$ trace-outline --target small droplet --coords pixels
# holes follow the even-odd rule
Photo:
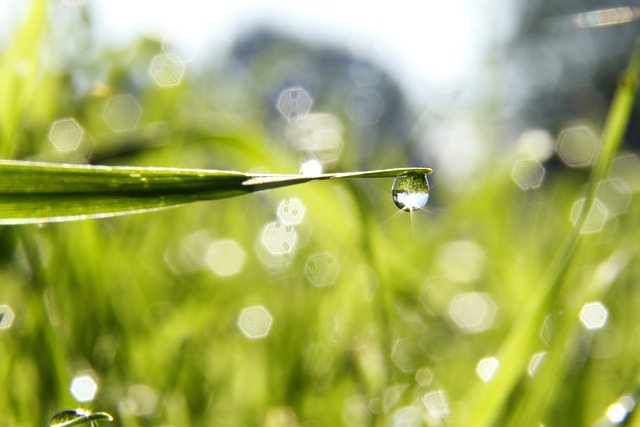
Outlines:
[[[423,208],[427,204],[429,197],[429,185],[426,174],[412,172],[397,176],[392,187],[392,197],[394,202],[399,209],[409,212]]]

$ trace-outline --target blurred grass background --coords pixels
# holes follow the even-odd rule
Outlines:
[[[598,194],[604,217],[589,219],[595,232],[584,235],[559,279],[563,284],[552,298],[545,299],[546,272],[574,227],[570,218],[588,180],[588,168],[548,167],[542,181],[525,190],[513,171],[521,156],[513,146],[491,161],[463,187],[441,181],[434,187],[432,212],[398,213],[390,197],[391,181],[316,183],[210,203],[200,203],[160,212],[101,220],[0,228],[0,304],[4,308],[0,332],[0,426],[42,425],[54,412],[79,406],[113,414],[117,426],[328,426],[509,425],[582,426],[640,423],[633,411],[637,397],[640,343],[637,327],[640,297],[635,288],[638,280],[638,159],[633,155],[614,160],[613,174],[620,191]],[[298,172],[301,155],[284,142],[267,119],[263,102],[216,74],[186,75],[177,86],[161,87],[149,76],[149,64],[163,51],[160,43],[146,40],[99,60],[111,61],[111,73],[86,92],[77,90],[78,69],[91,65],[70,63],[54,71],[41,66],[49,32],[47,1],[35,0],[29,16],[0,54],[0,149],[3,157],[107,164],[200,167],[249,171]],[[294,226],[298,243],[289,257],[275,257],[266,252],[261,239],[265,225],[277,220],[279,204],[294,197],[304,206],[303,223]],[[133,128],[118,132],[104,118],[104,108],[110,96],[131,93],[142,110]],[[413,153],[387,136],[369,153],[367,167],[399,167],[415,163]],[[72,116],[83,129],[82,145],[76,151],[56,151],[49,138],[52,122]],[[266,338],[248,339],[237,325],[243,308],[264,306],[272,318]],[[357,145],[348,143],[358,130],[346,126],[341,156],[334,168],[347,171],[362,168]],[[94,379],[98,392],[90,402],[78,402],[70,387],[80,374]],[[586,329],[579,316],[585,303],[600,302],[608,316],[596,311],[595,322],[605,320],[602,329]],[[214,243],[232,238],[241,254],[229,259],[209,250]],[[477,373],[479,360],[496,356],[499,363],[495,378],[485,372],[486,384]],[[231,275],[220,274],[218,257],[237,268]],[[529,359],[537,353],[546,354],[537,372]],[[521,336],[522,346],[508,353],[504,346]],[[622,408],[623,420],[617,421],[610,408]]]

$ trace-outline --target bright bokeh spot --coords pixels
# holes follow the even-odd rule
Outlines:
[[[272,255],[282,255],[291,254],[295,249],[297,241],[297,234],[294,228],[290,225],[280,222],[275,221],[269,223],[263,228],[260,241],[263,247],[269,251]]]
[[[555,143],[551,134],[545,129],[527,129],[518,137],[517,144],[518,152],[524,157],[534,160],[538,162],[543,162],[549,159],[552,155],[554,151],[554,145]]]
[[[161,54],[154,57],[151,62],[149,70],[149,74],[156,84],[161,87],[167,87],[176,86],[180,84],[183,78],[185,70],[185,65],[178,57],[172,54]]]
[[[590,330],[599,329],[605,326],[607,321],[608,315],[608,311],[604,305],[600,302],[592,302],[584,305],[581,310],[579,314],[579,318],[585,328]]]
[[[340,270],[340,266],[335,256],[330,253],[319,253],[309,257],[304,268],[304,273],[308,280],[316,287],[323,287],[333,285],[336,281]]]
[[[245,263],[246,256],[244,251],[240,245],[233,239],[226,239],[211,242],[206,250],[205,261],[208,267],[217,275],[223,277],[236,275],[241,271]]]
[[[9,329],[13,323],[14,315],[12,309],[7,305],[0,305],[0,330]]]
[[[531,159],[529,160],[523,160],[516,162],[512,171],[512,178],[521,189],[526,190],[539,188],[542,184],[545,173],[544,167],[536,160]]]
[[[449,309],[449,316],[455,324],[462,332],[469,333],[477,333],[482,332],[490,328],[494,321],[497,309],[495,304],[491,298],[485,293],[473,292],[468,292],[456,296],[451,303]]]
[[[98,390],[98,386],[94,376],[92,373],[84,373],[80,374],[73,378],[70,388],[70,392],[75,399],[80,402],[85,402],[92,401],[95,397]]]
[[[610,177],[613,179],[620,179],[631,191],[635,192],[640,191],[640,157],[634,153],[627,153],[615,158],[612,163]]]
[[[314,159],[310,159],[305,161],[301,164],[300,171],[303,175],[320,175],[323,171],[323,166],[318,160]]]
[[[338,159],[344,144],[343,139],[344,127],[339,119],[335,115],[328,113],[309,113],[293,121],[289,122],[285,130],[285,136],[294,148],[306,158],[312,158],[320,163],[323,168],[333,166]]]
[[[403,338],[396,341],[392,349],[391,358],[398,368],[405,372],[413,372],[424,363],[425,354],[417,338]]]
[[[404,394],[408,388],[408,384],[397,384],[386,388],[383,393],[382,404],[382,408],[384,413],[389,413],[392,409],[396,407],[402,398]]]
[[[421,368],[416,371],[415,375],[415,379],[417,383],[421,386],[426,386],[430,385],[433,381],[434,377],[433,372],[428,368]]]
[[[541,352],[534,354],[531,358],[527,370],[530,377],[534,377],[536,373],[544,359],[547,355],[547,352]]]
[[[289,199],[282,200],[278,206],[276,213],[279,219],[286,224],[291,225],[296,225],[300,224],[303,220],[305,215],[306,210],[303,204],[299,199],[295,198],[287,198]]]
[[[303,88],[298,87],[284,90],[280,94],[277,101],[277,107],[280,113],[288,120],[292,120],[297,119],[305,115],[310,111],[312,104],[312,98]]]
[[[628,414],[634,409],[636,403],[633,397],[628,395],[626,395],[621,397],[618,401],[612,404],[607,408],[606,415],[609,420],[614,423],[618,424],[622,422],[626,419]]]
[[[65,118],[54,122],[51,126],[49,132],[49,139],[54,146],[58,151],[65,152],[72,151],[78,148],[83,139],[84,131],[83,129],[75,119],[71,118]]]
[[[444,418],[450,417],[450,409],[446,393],[442,390],[437,390],[424,394],[421,400],[427,412],[428,419],[438,426]]]
[[[394,411],[391,417],[391,427],[419,427],[423,426],[423,421],[421,412],[419,408],[415,406],[407,406],[398,409]]]
[[[498,359],[494,357],[488,357],[480,360],[477,365],[476,370],[477,375],[485,382],[489,382],[493,377],[497,371],[500,364]]]
[[[607,409],[606,414],[608,419],[612,422],[616,424],[622,422],[626,418],[627,412],[623,405],[618,402],[610,405]]]
[[[112,97],[107,100],[103,112],[103,117],[105,121],[113,130],[118,132],[123,131],[127,131],[135,129],[138,123],[142,110],[136,99],[132,95],[126,94]]]
[[[581,231],[582,234],[589,234],[596,233],[602,230],[608,218],[607,210],[599,200],[596,200],[593,205],[590,212],[588,214]],[[571,220],[574,226],[578,226],[579,221],[586,203],[586,199],[581,199],[574,204],[570,215]]]
[[[626,211],[631,201],[631,193],[629,188],[621,179],[618,178],[614,179],[608,179],[599,183],[596,195],[597,199],[605,208],[608,215],[613,216],[620,215]]]
[[[562,130],[560,133],[558,139],[557,151],[559,156],[566,165],[570,167],[585,167],[592,164],[596,155],[598,147],[598,139],[591,129],[585,126],[576,126]]]
[[[268,335],[272,324],[272,317],[265,307],[261,305],[244,308],[241,312],[237,324],[242,333],[248,338],[253,339],[263,338]]]

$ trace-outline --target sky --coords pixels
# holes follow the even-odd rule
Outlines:
[[[472,0],[426,1],[404,0],[384,1],[336,0],[309,1],[289,0],[250,0],[216,1],[187,0],[171,1],[143,0],[54,0],[72,9],[74,3],[85,3],[102,37],[102,42],[108,44],[125,44],[142,35],[166,39],[189,52],[205,52],[210,57],[213,52],[220,52],[222,56],[237,37],[252,27],[265,24],[300,38],[343,47],[358,55],[372,59],[394,75],[415,99],[419,99],[422,91],[437,88],[441,91],[459,91],[461,87],[473,86],[473,80],[479,69],[486,65],[487,51],[498,40],[504,39],[511,31],[512,11],[507,0],[493,0],[480,2]],[[29,2],[22,0],[0,0],[0,36],[5,40],[27,10]]]

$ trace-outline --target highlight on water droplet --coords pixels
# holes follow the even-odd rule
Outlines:
[[[394,181],[392,188],[392,197],[394,202],[398,208],[404,211],[410,212],[421,209],[427,204],[429,197],[429,185],[426,174],[414,172],[399,175]]]

